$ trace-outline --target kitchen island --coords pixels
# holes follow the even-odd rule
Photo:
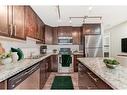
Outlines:
[[[81,64],[87,68],[93,73],[96,74],[92,76],[88,73],[92,78],[95,82],[95,85],[98,81],[96,77],[95,79],[94,76],[95,76],[95,75],[109,86],[110,87],[113,89],[127,89],[127,67],[122,67],[124,66],[119,65],[114,69],[107,68],[104,62],[103,63],[103,58],[80,58],[76,59],[80,62],[78,63]],[[97,89],[99,88],[94,88]],[[84,73],[86,73],[85,71]]]

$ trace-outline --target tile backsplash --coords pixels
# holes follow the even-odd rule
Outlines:
[[[32,55],[36,55],[40,54],[40,45],[36,44],[36,40],[31,38],[27,37],[26,41],[19,40],[10,38],[2,37],[0,37],[0,42],[5,50],[6,52],[10,51],[11,47],[16,48],[21,48],[24,54],[25,58],[29,57],[31,52],[34,54]],[[53,52],[53,49],[57,49],[59,51],[60,48],[71,48],[72,51],[78,50],[79,52],[79,45],[47,45],[47,52]]]
[[[0,37],[0,43],[1,43],[3,47],[3,49],[4,47],[6,52],[10,51],[11,46],[12,47],[17,48],[21,48],[24,54],[25,58],[31,55],[30,54],[32,51],[35,55],[39,54],[40,50],[39,45],[36,44],[36,40],[31,38],[28,38],[28,36],[26,41],[23,41],[15,39],[8,38],[2,37]]]

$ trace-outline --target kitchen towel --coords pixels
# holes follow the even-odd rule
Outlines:
[[[62,66],[65,67],[69,67],[72,62],[72,58],[71,55],[67,54],[63,54],[65,55],[62,55]]]

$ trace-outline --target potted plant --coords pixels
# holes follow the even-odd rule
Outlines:
[[[2,53],[0,56],[0,60],[2,64],[7,64],[12,62],[12,53],[10,52],[8,53]]]

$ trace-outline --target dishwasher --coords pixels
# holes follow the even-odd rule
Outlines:
[[[38,64],[32,66],[19,73],[14,76],[13,76],[7,80],[7,89],[39,89],[40,87],[40,70],[39,66],[40,68],[39,64],[40,66],[39,62]]]

